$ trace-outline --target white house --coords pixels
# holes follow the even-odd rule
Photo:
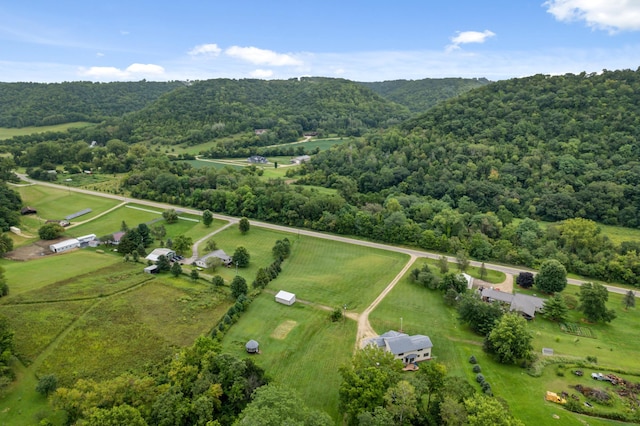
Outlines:
[[[69,239],[58,243],[52,244],[49,247],[52,252],[57,253],[58,253],[70,250],[75,248],[79,248],[80,246],[80,242],[79,240],[74,238],[75,239]]]
[[[146,260],[149,260],[153,262],[157,262],[159,257],[163,255],[169,260],[176,255],[175,251],[172,250],[167,248],[158,248],[153,250],[150,254],[145,257]]]
[[[206,262],[208,258],[215,257],[221,259],[223,265],[228,266],[232,264],[232,258],[226,254],[223,250],[219,249],[209,253],[197,259],[195,262],[196,265],[205,269],[207,266]]]
[[[291,305],[295,303],[296,299],[296,298],[295,294],[282,290],[281,290],[276,294],[275,299],[275,301],[286,305]]]
[[[382,348],[386,351],[391,353],[398,359],[402,361],[406,364],[430,359],[433,345],[429,337],[422,335],[414,335],[412,336],[391,330],[375,338],[368,339],[364,345],[373,345]]]
[[[291,164],[295,164],[299,165],[303,163],[309,162],[311,158],[309,155],[302,155],[291,159],[290,162]]]

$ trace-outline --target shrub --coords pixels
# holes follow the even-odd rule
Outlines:
[[[476,381],[481,384],[484,382],[485,382],[485,378],[483,374],[479,373],[476,376]]]
[[[481,368],[480,365],[476,364],[475,366],[474,364],[473,371],[475,373],[479,373],[481,372]]]
[[[341,309],[339,308],[335,308],[332,312],[330,316],[330,318],[332,322],[336,322],[342,319],[343,318],[343,314]]]
[[[469,358],[469,362],[472,364],[477,364],[477,361],[475,356],[473,355]]]
[[[586,359],[588,362],[595,364],[597,364],[598,360],[597,362],[597,357],[593,356],[587,356]]]
[[[41,377],[38,382],[36,386],[36,391],[44,395],[48,395],[52,393],[56,390],[58,385],[58,381],[57,377],[53,374],[49,374]]]

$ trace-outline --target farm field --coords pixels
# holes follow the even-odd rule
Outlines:
[[[224,351],[239,357],[251,357],[257,364],[265,369],[274,382],[294,390],[309,407],[325,411],[338,422],[338,390],[341,380],[338,368],[350,362],[356,331],[356,322],[351,320],[331,322],[327,311],[298,303],[288,306],[276,303],[273,296],[265,292],[255,299],[236,324],[231,327],[222,341]],[[251,339],[258,341],[261,353],[256,355],[247,355],[244,344]],[[268,285],[273,289],[282,281],[280,277]],[[286,262],[283,271],[290,266]]]
[[[475,385],[475,376],[468,361],[471,355],[475,356],[482,368],[482,372],[492,387],[494,394],[507,400],[512,412],[526,424],[543,424],[545,418],[551,422],[554,414],[560,416],[552,424],[566,425],[610,425],[616,422],[571,413],[557,405],[543,400],[546,390],[574,393],[567,385],[577,383],[567,366],[565,377],[557,377],[555,365],[546,366],[542,377],[532,377],[523,369],[517,366],[500,365],[482,351],[482,337],[471,332],[458,321],[456,310],[445,305],[441,292],[429,290],[412,283],[405,277],[370,315],[370,322],[378,333],[400,329],[400,318],[402,318],[404,333],[429,335],[434,345],[433,352],[435,358],[446,365],[451,374],[465,377]],[[639,371],[636,355],[640,349],[640,344],[634,336],[640,324],[640,314],[635,311],[624,312],[621,308],[621,296],[610,294],[609,307],[617,310],[619,317],[609,325],[589,325],[596,335],[596,339],[581,338],[561,332],[559,325],[539,317],[528,323],[534,335],[533,345],[536,354],[540,354],[543,347],[554,348],[555,355],[566,356],[582,359],[588,355],[596,356],[598,361],[597,371],[607,372],[607,367]],[[570,286],[565,292],[576,293],[579,288]],[[580,322],[577,312],[572,312],[572,321]],[[629,380],[640,383],[640,376],[629,376]],[[594,387],[593,380],[585,378],[582,382]],[[584,369],[586,374],[596,370]]]
[[[7,139],[17,136],[22,136],[36,133],[53,132],[58,132],[65,131],[71,128],[85,127],[95,125],[95,124],[87,122],[75,122],[73,123],[66,123],[48,126],[34,126],[18,128],[0,128],[0,140]]]

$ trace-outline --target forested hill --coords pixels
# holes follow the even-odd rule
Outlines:
[[[483,211],[497,211],[502,205],[516,215],[536,217],[552,221],[575,217],[583,217],[605,223],[636,227],[640,225],[640,72],[626,70],[589,74],[554,76],[535,75],[531,77],[497,82],[472,91],[438,105],[419,117],[405,122],[400,129],[368,135],[366,143],[346,145],[315,157],[311,166],[319,173],[310,173],[307,178],[337,174],[350,176],[361,193],[389,192],[426,195],[439,199],[445,197],[455,203],[462,198]]]
[[[491,82],[485,78],[475,79],[453,78],[434,79],[428,78],[419,80],[397,80],[377,82],[363,82],[359,83],[369,88],[383,97],[394,102],[405,106],[415,113],[423,113],[440,102],[455,97],[472,89],[481,87]]]
[[[0,83],[0,127],[18,127],[50,125],[78,121],[100,121],[112,117],[119,117],[126,113],[138,110],[157,99],[161,95],[183,85],[181,82],[123,82],[101,83],[83,82],[45,83]]]
[[[264,129],[277,141],[283,142],[298,139],[304,132],[337,133],[343,135],[359,135],[371,128],[385,127],[396,124],[410,116],[408,109],[384,99],[370,90],[356,83],[344,79],[316,78],[310,77],[290,80],[218,79],[200,81],[167,94],[146,108],[129,116],[126,125],[132,131],[132,141],[159,138],[165,143],[181,143],[196,144],[218,137]]]

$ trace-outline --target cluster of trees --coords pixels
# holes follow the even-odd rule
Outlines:
[[[80,379],[71,387],[60,387],[50,396],[53,406],[67,413],[66,424],[116,424],[139,425],[151,424],[166,425],[208,424],[231,425],[250,402],[253,391],[269,383],[264,371],[249,359],[240,360],[220,352],[220,344],[209,338],[201,337],[190,347],[184,349],[146,374],[127,373],[114,379],[101,382]]]
[[[13,358],[13,349],[14,351],[13,339],[14,333],[10,326],[8,319],[4,316],[0,316],[0,395],[4,394],[4,393],[15,377],[15,374],[11,367],[11,362]],[[2,272],[4,272],[0,267],[0,283],[4,283],[2,288],[6,288],[6,282]]]
[[[468,91],[485,85],[491,82],[484,78],[475,79],[455,78],[434,79],[428,78],[419,80],[395,80],[379,82],[363,82],[359,83],[369,88],[384,98],[405,106],[413,113],[421,113],[426,111],[433,107],[437,104],[446,100],[460,95]]]
[[[522,423],[513,417],[504,403],[485,394],[476,393],[475,389],[465,379],[448,375],[444,365],[434,361],[422,364],[419,370],[410,376],[402,376],[402,363],[391,354],[380,348],[368,346],[355,354],[351,364],[340,368],[340,373],[343,379],[339,391],[340,406],[349,425],[432,424],[465,425],[521,425]]]
[[[11,226],[18,226],[20,222],[20,216],[19,212],[22,206],[22,200],[19,194],[8,186],[6,182],[14,181],[18,178],[13,174],[12,169],[15,164],[10,158],[0,158],[0,232],[8,232]],[[0,247],[0,254],[3,253]]]
[[[336,233],[354,235],[396,244],[410,244],[424,249],[457,254],[460,250],[481,261],[491,260],[537,268],[547,259],[557,259],[568,271],[608,281],[618,281],[633,285],[640,285],[640,243],[630,241],[616,245],[603,235],[595,221],[581,218],[574,218],[543,227],[538,222],[529,218],[516,222],[512,213],[503,206],[495,212],[485,212],[468,197],[464,196],[454,202],[451,197],[446,196],[439,200],[424,196],[395,194],[360,194],[349,178],[332,176],[329,180],[338,193],[329,194],[294,185],[288,185],[278,179],[266,181],[259,179],[251,169],[194,169],[185,167],[172,173],[170,166],[157,163],[157,167],[132,171],[122,183],[136,197],[184,205],[216,212]]]
[[[369,133],[362,143],[346,145],[318,155],[307,169],[307,181],[322,185],[321,176],[336,175],[349,178],[360,192],[366,194],[386,191],[430,196],[439,200],[446,195],[457,201],[465,195],[482,210],[497,212],[501,205],[516,216],[527,216],[552,221],[581,217],[604,223],[632,227],[640,226],[639,205],[640,151],[634,141],[639,137],[640,114],[637,99],[640,82],[640,71],[621,71],[551,77],[542,75],[493,83],[437,105],[426,113],[386,132]]]
[[[81,82],[46,83],[0,83],[0,127],[13,127],[44,126],[79,121],[101,122],[110,117],[120,117],[124,114],[138,110],[151,103],[164,94],[185,84],[180,82],[148,82],[143,80],[139,82],[117,82],[103,83]]]

